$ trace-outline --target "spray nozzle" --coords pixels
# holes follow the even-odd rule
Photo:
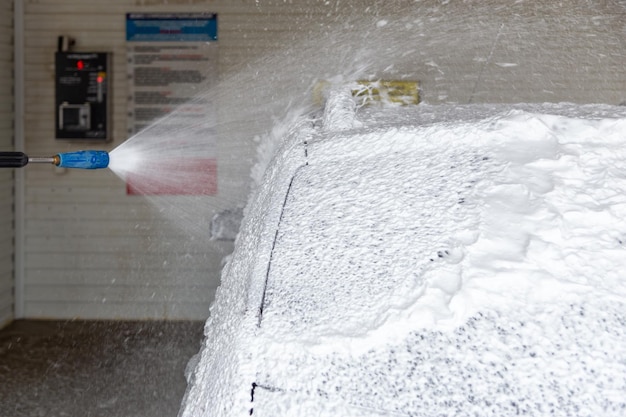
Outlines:
[[[109,154],[105,151],[77,151],[79,152],[61,153],[54,156],[56,165],[60,167],[88,169],[95,169],[106,168],[109,164]]]
[[[100,150],[87,150],[83,151],[62,153],[49,157],[29,157],[25,154],[21,152],[0,152],[0,167],[15,168],[23,167],[29,163],[50,163],[60,167],[86,169],[97,169],[109,167],[109,156],[108,152]]]

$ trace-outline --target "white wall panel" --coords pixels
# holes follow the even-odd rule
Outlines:
[[[13,198],[13,171],[6,169],[0,169],[0,328],[13,319],[13,261],[14,257]],[[13,151],[13,15],[13,0],[0,0],[0,151]]]
[[[558,5],[542,1],[517,2],[513,7],[509,1],[444,2],[429,0],[419,2],[360,0],[120,0],[105,2],[97,0],[25,0],[26,89],[25,99],[26,151],[35,155],[80,149],[86,145],[54,141],[53,62],[57,36],[66,35],[76,39],[76,51],[101,50],[113,52],[114,141],[103,146],[109,151],[126,140],[126,71],[125,12],[218,12],[220,86],[213,98],[221,121],[218,166],[221,193],[216,197],[191,199],[158,197],[155,204],[144,198],[125,195],[125,184],[109,171],[86,172],[66,171],[46,166],[27,166],[25,196],[24,315],[50,318],[205,319],[217,285],[223,257],[231,250],[231,243],[208,242],[209,221],[215,212],[243,203],[248,192],[249,169],[256,149],[252,137],[271,126],[272,118],[266,108],[274,105],[275,93],[284,97],[307,86],[313,67],[320,69],[320,78],[332,76],[326,63],[343,64],[335,56],[359,49],[370,58],[367,74],[386,78],[401,77],[421,80],[423,101],[433,104],[442,103],[546,101],[599,102],[616,104],[625,99],[624,10],[615,2],[589,2],[581,0]],[[400,22],[404,31],[384,44],[372,42],[371,37],[393,26],[386,23]],[[388,58],[395,47],[397,63],[376,61],[377,53]],[[365,12],[370,17],[362,22],[349,20]],[[257,105],[262,118],[249,109]],[[564,17],[576,11],[576,19]],[[335,34],[334,23],[343,28]],[[11,111],[1,104],[0,111]],[[0,126],[11,126],[0,120]]]

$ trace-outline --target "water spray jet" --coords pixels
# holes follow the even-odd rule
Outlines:
[[[99,169],[108,167],[109,163],[109,156],[108,152],[100,150],[83,150],[83,151],[60,153],[50,157],[30,157],[22,152],[0,152],[0,168],[20,168],[25,166],[30,163],[48,163],[65,168],[94,169]]]

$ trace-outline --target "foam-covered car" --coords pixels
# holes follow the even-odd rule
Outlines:
[[[245,212],[244,220],[206,325],[206,338],[189,376],[189,386],[179,414],[184,417],[251,416],[624,416],[626,407],[626,107],[581,105],[357,106],[348,91],[333,91],[321,116],[300,119],[285,136]]]

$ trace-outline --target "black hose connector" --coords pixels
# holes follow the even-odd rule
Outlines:
[[[25,166],[28,164],[29,160],[28,156],[22,152],[0,152],[0,168],[20,168]]]

